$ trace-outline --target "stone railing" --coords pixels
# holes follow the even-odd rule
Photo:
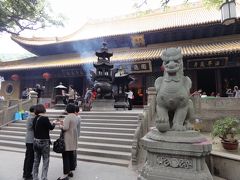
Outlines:
[[[0,103],[0,110],[4,109],[5,108],[9,107],[9,101],[7,100],[1,100]]]
[[[28,111],[29,109],[32,105],[37,103],[37,99],[36,92],[30,93],[31,99],[25,100],[10,100],[6,102],[5,101],[1,104],[0,102],[1,107],[0,114],[0,129],[3,126],[7,125],[13,121],[15,120],[15,113],[19,111]]]
[[[217,97],[211,97],[201,98],[197,96],[193,97],[192,98],[193,102],[195,111],[195,119],[199,119],[201,123],[196,126],[200,126],[201,131],[207,132],[211,132],[212,131],[212,127],[215,121],[218,119],[229,116],[234,117],[240,118],[240,98]]]
[[[32,101],[30,98],[29,100],[23,101],[20,100],[19,103],[9,107],[5,108],[1,110],[0,111],[0,126],[3,126],[8,124],[15,120],[15,113],[19,111],[28,111],[31,105],[32,105]]]
[[[141,150],[140,144],[140,140],[149,130],[153,125],[154,121],[152,120],[154,119],[155,105],[156,93],[155,88],[151,87],[149,87],[147,92],[148,96],[148,104],[144,106],[143,113],[139,115],[138,127],[137,128],[135,132],[133,145],[132,150],[132,164],[137,164],[139,159],[140,150]]]

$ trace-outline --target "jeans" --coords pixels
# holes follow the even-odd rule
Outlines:
[[[34,156],[33,143],[26,143],[26,149],[24,163],[23,173],[23,177],[28,178],[32,177],[32,172],[34,160]]]
[[[39,166],[41,160],[41,156],[43,159],[42,171],[41,180],[47,180],[47,176],[49,164],[50,150],[50,143],[49,139],[34,139],[34,157],[33,174],[33,180],[39,180],[38,176]]]

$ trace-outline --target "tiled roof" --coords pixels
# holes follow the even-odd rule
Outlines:
[[[209,55],[209,56],[224,55],[231,53],[240,53],[240,35],[232,35],[228,36],[213,38],[207,38],[195,40],[181,41],[176,42],[166,43],[157,44],[141,48],[128,48],[116,49],[108,50],[113,52],[113,56],[111,59],[112,62],[121,61],[121,62],[128,61],[133,61],[154,60],[159,59],[161,54],[162,50],[168,47],[182,47],[182,52],[185,58],[188,57],[193,57]],[[28,69],[43,68],[55,68],[77,66],[83,64],[96,62],[97,58],[95,55],[95,52],[88,52],[89,56],[81,56],[77,54],[69,54],[40,57],[35,57],[22,60],[0,63],[0,71],[24,70]]]
[[[79,40],[96,38],[100,37],[115,36],[125,34],[139,33],[153,31],[163,31],[176,28],[184,28],[193,26],[197,27],[203,24],[211,24],[220,23],[221,15],[219,9],[207,9],[203,7],[198,5],[198,6],[185,7],[185,9],[179,9],[174,11],[166,12],[156,12],[152,14],[147,15],[138,17],[131,17],[119,19],[97,22],[90,22],[84,25],[84,26],[74,33],[64,37],[40,38],[26,38],[17,36],[12,39],[19,41],[25,44],[39,45],[71,41]],[[237,15],[240,15],[240,9],[237,5]]]

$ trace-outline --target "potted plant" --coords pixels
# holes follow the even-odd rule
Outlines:
[[[214,137],[218,136],[220,139],[224,149],[229,150],[234,150],[238,149],[238,145],[239,143],[237,138],[236,137],[237,133],[238,135],[240,131],[239,124],[239,120],[235,118],[231,117],[226,117],[216,121],[213,126],[213,131],[212,133],[213,137]]]

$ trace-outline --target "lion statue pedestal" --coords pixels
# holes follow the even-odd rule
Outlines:
[[[191,85],[191,79],[183,75],[183,64],[181,50],[180,48],[170,48],[163,51],[161,57],[163,61],[164,70],[164,76],[156,79],[155,83],[155,87],[157,95],[155,103],[156,105],[155,119],[156,127],[144,136],[141,140],[141,144],[147,152],[147,160],[137,180],[211,180],[213,179],[205,162],[205,156],[211,152],[212,144],[197,131],[193,131],[189,122],[193,116],[193,104],[189,97]]]
[[[141,139],[141,144],[147,152],[147,160],[137,180],[212,180],[212,177],[205,162],[205,156],[211,152],[212,144],[209,142],[196,131],[169,131],[165,133],[161,133],[156,129],[154,129]]]

